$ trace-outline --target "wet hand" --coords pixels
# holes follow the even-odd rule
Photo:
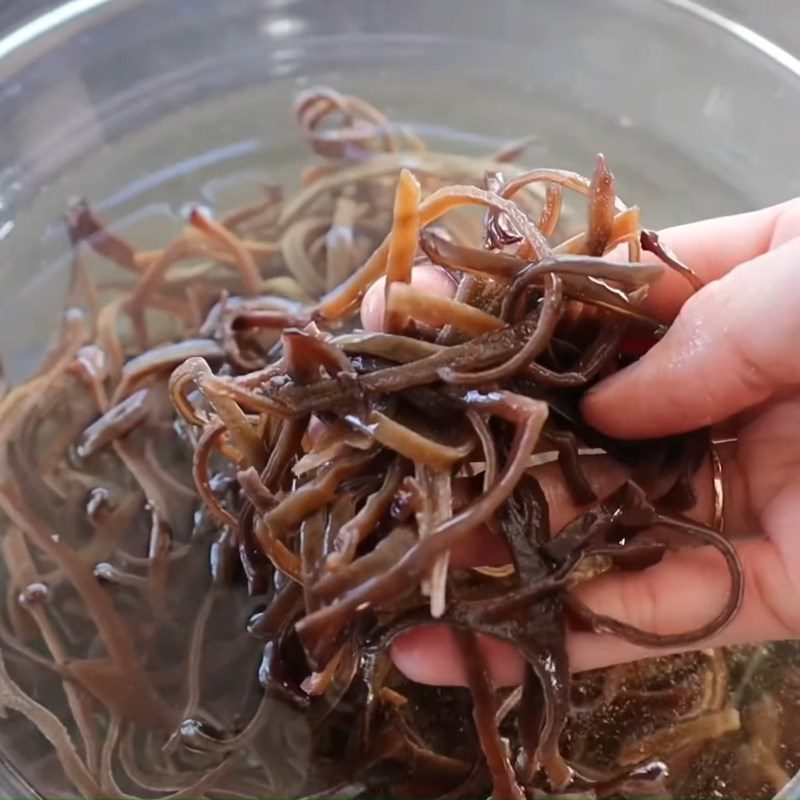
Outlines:
[[[709,425],[722,427],[731,442],[718,446],[725,499],[724,535],[735,540],[745,571],[745,598],[739,615],[708,646],[800,637],[800,346],[800,200],[752,213],[691,224],[665,231],[660,238],[701,276],[707,285],[693,296],[681,276],[667,271],[655,285],[647,302],[649,312],[673,323],[666,336],[637,363],[600,383],[584,398],[583,413],[589,424],[612,436],[633,439],[669,435]],[[728,572],[719,556],[701,548],[669,553],[660,564],[641,572],[604,575],[575,588],[581,600],[598,612],[657,633],[672,633],[700,626],[720,608],[728,591]],[[393,653],[397,665],[413,679],[438,684],[463,683],[461,660],[449,631],[433,626],[413,631],[395,642]],[[574,631],[567,640],[572,668],[578,671],[654,655],[651,651],[609,636]],[[584,510],[570,501],[555,464],[535,470],[549,503],[552,530],[557,531]],[[523,662],[508,644],[482,639],[498,685],[518,682]],[[598,496],[608,495],[627,478],[623,469],[602,456],[587,457],[583,466]],[[462,564],[503,563],[503,544],[485,532],[478,532],[455,557]],[[711,464],[705,464],[696,476],[698,503],[690,515],[706,523],[713,517],[714,497]],[[362,316],[365,329],[379,329],[383,314],[383,285],[375,284],[363,301]],[[432,292],[451,295],[456,288],[440,271],[424,267],[416,269],[413,284]]]

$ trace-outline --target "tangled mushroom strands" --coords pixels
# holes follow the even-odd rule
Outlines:
[[[212,373],[207,361],[199,357],[189,358],[178,370],[173,372],[170,381],[170,394],[184,417],[192,424],[203,426],[206,421],[199,417],[185,398],[185,388],[190,381],[206,396],[224,422],[234,442],[247,463],[261,470],[265,466],[267,457],[263,444],[255,429],[248,420],[238,404],[225,392],[216,391],[220,383]]]
[[[74,360],[80,348],[87,343],[87,332],[83,316],[79,313],[68,312],[65,316],[60,350],[49,359],[50,363],[43,366],[39,373],[28,382],[8,392],[0,402],[0,442],[5,444],[9,438],[35,406],[51,389],[62,381],[69,366]]]
[[[395,151],[396,144],[387,119],[374,107],[357,97],[342,94],[326,87],[316,87],[302,92],[296,100],[294,111],[296,121],[314,151],[318,154],[326,157],[343,158],[353,157],[369,151],[376,138],[381,138],[384,150]],[[340,128],[326,131],[321,129],[327,118],[337,113],[343,117],[344,125]]]
[[[418,542],[396,563],[382,574],[350,589],[336,601],[301,620],[296,627],[301,639],[305,641],[309,656],[318,664],[322,663],[331,635],[337,635],[348,615],[366,603],[373,606],[394,595],[410,588],[422,578],[429,567],[437,558],[490,518],[511,492],[525,469],[527,458],[533,451],[547,416],[547,406],[543,403],[505,392],[478,397],[469,404],[485,413],[493,413],[516,425],[515,437],[505,466],[492,489],[460,512],[436,527],[427,538]]]
[[[64,668],[69,660],[68,652],[56,628],[48,617],[43,603],[27,599],[31,596],[30,587],[47,585],[39,582],[39,576],[21,531],[11,527],[2,542],[2,552],[9,569],[14,571],[13,580],[18,587],[26,587],[19,596],[26,599],[24,606],[41,632],[42,637],[57,666]],[[99,760],[99,754],[95,726],[87,696],[69,681],[64,679],[63,688],[68,704],[81,736],[85,755],[86,766],[89,772],[96,772]]]
[[[624,242],[628,244],[629,258],[630,262],[639,262],[641,249],[639,236],[640,228],[640,212],[638,207],[634,206],[622,211],[618,211],[614,217],[610,233],[608,237],[607,248],[609,250]],[[588,254],[588,232],[583,231],[553,247],[554,254],[561,254],[584,255]]]
[[[556,255],[537,262],[530,262],[509,254],[467,247],[450,242],[428,230],[421,233],[420,245],[432,262],[453,271],[468,273],[514,286],[514,302],[506,295],[504,305],[509,309],[517,302],[519,289],[529,286],[540,286],[548,271],[561,275],[565,294],[570,298],[629,317],[657,330],[659,324],[638,309],[631,294],[627,294],[611,284],[620,284],[628,289],[637,289],[647,286],[661,274],[663,267],[657,265],[617,262],[577,255]]]
[[[511,357],[529,339],[536,327],[537,315],[533,314],[515,324],[476,338],[466,343],[445,348],[415,362],[376,370],[358,377],[357,384],[361,391],[375,395],[398,392],[438,381],[440,369],[465,370],[487,367]],[[307,387],[284,386],[273,389],[269,385],[263,386],[261,395],[241,394],[242,403],[251,403],[253,407],[285,415],[317,412],[347,407],[352,403],[352,387],[343,388],[342,383],[330,378]]]
[[[58,351],[33,381],[0,402],[3,510],[12,520],[1,554],[16,565],[15,581],[38,579],[60,600],[27,613],[14,596],[38,597],[32,583],[11,594],[10,624],[0,623],[10,671],[30,661],[60,694],[87,756],[57,752],[81,792],[107,795],[250,796],[279,793],[269,762],[272,754],[292,762],[292,744],[273,740],[290,717],[299,720],[306,754],[300,782],[282,795],[335,796],[346,785],[371,796],[476,796],[521,797],[554,792],[637,793],[651,774],[635,753],[657,755],[682,775],[692,768],[688,750],[724,731],[724,682],[685,678],[672,693],[631,689],[624,680],[607,689],[614,700],[675,709],[675,723],[630,732],[613,763],[600,765],[574,727],[586,709],[571,707],[564,614],[583,625],[659,646],[690,645],[726,624],[741,603],[741,567],[731,546],[680,515],[690,503],[685,491],[707,439],[622,444],[583,424],[575,409],[588,384],[624,363],[623,334],[655,339],[665,330],[642,310],[641,300],[663,267],[638,261],[640,248],[689,278],[689,270],[639,226],[639,212],[616,199],[613,178],[601,156],[590,179],[557,170],[517,171],[498,162],[396,150],[410,138],[357,98],[316,90],[298,102],[297,121],[312,147],[328,159],[305,176],[305,188],[285,202],[272,189],[258,202],[213,220],[198,211],[171,247],[142,252],[106,229],[85,204],[73,208],[70,230],[76,249],[72,296],[95,311],[86,324],[72,314]],[[570,586],[608,570],[645,568],[685,541],[718,549],[733,579],[723,609],[705,626],[667,640],[594,614],[571,598]],[[414,686],[393,669],[385,648],[400,631],[436,620],[454,631],[465,659],[477,738],[461,736],[455,753],[449,726],[465,733],[463,693]],[[546,501],[527,471],[533,463],[556,458],[571,496],[593,509],[550,539]],[[483,524],[504,536],[512,562],[491,574],[450,563],[450,550]],[[476,640],[478,633],[508,642],[525,660],[525,681],[502,705]],[[578,456],[600,449],[631,470],[641,483],[597,502]],[[348,330],[362,292],[386,276],[384,332]],[[459,280],[455,298],[429,298],[410,283],[412,267],[428,260]],[[79,260],[88,246],[124,270],[122,280],[94,284]],[[569,192],[587,196],[586,226],[578,234]],[[89,716],[79,701],[85,689],[95,698]],[[626,242],[628,264],[609,254]],[[287,274],[263,277],[268,260]],[[224,288],[233,283],[250,297],[229,296]],[[593,308],[567,315],[570,300]],[[29,545],[34,570],[15,548]],[[162,701],[178,695],[177,713]]]
[[[161,254],[154,258],[143,272],[128,303],[129,308],[140,309],[146,299],[163,280],[169,268],[180,261],[190,258],[204,255],[205,249],[202,243],[187,237],[179,237]],[[195,210],[191,216],[192,224],[213,240],[230,250],[235,260],[235,264],[247,292],[251,294],[257,294],[261,284],[258,270],[249,252],[241,246],[236,238],[225,229],[203,216],[200,212]]]
[[[375,528],[388,510],[404,476],[405,469],[401,461],[396,459],[387,471],[382,484],[378,490],[370,495],[356,515],[339,529],[333,542],[333,551],[327,556],[326,565],[329,572],[334,574],[353,560],[358,546]],[[318,582],[315,588],[319,590],[322,588]]]
[[[496,367],[473,373],[455,372],[445,369],[439,371],[439,376],[448,383],[454,383],[464,386],[475,386],[500,380],[523,368],[527,364],[535,361],[548,345],[565,310],[561,278],[552,273],[547,273],[545,277],[545,292],[535,328],[529,338],[514,356],[504,363]]]
[[[445,348],[413,363],[411,369],[405,365],[377,370],[359,377],[356,382],[361,391],[377,394],[395,392],[433,382],[440,376],[442,370],[464,371],[492,366],[513,356],[529,340],[536,328],[537,318],[535,313],[515,324],[477,338],[464,344]],[[289,385],[274,389],[267,385],[262,387],[262,394],[256,395],[241,393],[241,401],[255,409],[270,411],[284,415],[334,410],[351,402],[352,388],[350,392],[337,380],[324,380],[309,387],[302,388]],[[584,376],[578,376],[578,382],[585,382]]]
[[[549,247],[543,236],[521,211],[517,205],[491,192],[471,186],[454,186],[440,189],[421,202],[419,209],[419,226],[425,227],[449,211],[462,206],[477,205],[501,211],[529,245],[533,253],[540,259],[549,252]],[[329,319],[342,316],[349,311],[367,287],[385,273],[392,239],[391,233],[374,252],[363,266],[335,290],[324,297],[315,309],[315,314],[322,318]]]
[[[497,162],[439,153],[400,152],[372,156],[364,161],[341,168],[334,167],[285,204],[277,225],[285,231],[295,220],[300,219],[324,197],[338,193],[347,187],[365,182],[396,176],[402,168],[407,168],[420,180],[432,179],[451,184],[468,179],[480,182],[487,170],[491,171],[497,168]]]
[[[108,597],[96,582],[91,572],[75,552],[47,533],[47,525],[27,508],[15,488],[5,485],[0,493],[0,506],[8,516],[26,535],[32,543],[59,563],[82,598],[107,647],[110,660],[106,668],[98,661],[97,665],[104,673],[107,681],[114,681],[119,689],[126,687],[113,702],[123,704],[130,715],[146,725],[158,727],[169,723],[170,716],[139,666],[134,645]],[[97,697],[98,687],[91,679],[90,661],[72,662],[68,671]],[[104,702],[109,698],[101,697]]]
[[[68,778],[85,798],[101,798],[107,796],[78,754],[65,726],[54,714],[39,703],[33,700],[18,687],[8,674],[2,654],[0,654],[0,708],[16,711],[32,721],[43,736],[51,743]]]

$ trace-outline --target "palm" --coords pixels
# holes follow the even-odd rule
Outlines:
[[[739,444],[736,461],[749,496],[750,509],[761,526],[763,532],[777,540],[793,533],[790,527],[787,531],[784,514],[796,504],[800,511],[800,477],[795,470],[800,460],[800,393],[790,398],[770,403],[743,418],[738,433]],[[796,542],[800,550],[800,538]]]
[[[738,449],[730,466],[738,475],[736,490],[740,499],[727,514],[740,519],[733,534],[745,535],[764,534],[774,546],[776,565],[781,567],[780,573],[774,575],[774,584],[757,587],[765,600],[791,633],[797,634],[799,630],[796,609],[800,604],[800,584],[790,578],[799,574],[800,566],[800,475],[797,468],[800,463],[800,393],[769,403],[759,409],[748,413],[742,418],[738,432]],[[776,591],[778,584],[789,591]]]

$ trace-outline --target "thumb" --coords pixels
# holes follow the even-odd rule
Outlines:
[[[720,279],[707,285],[685,303],[668,333],[641,360],[597,385],[584,399],[583,412],[588,422],[609,435],[625,438],[643,438],[673,434],[716,423],[765,400],[784,388],[800,384],[800,312],[800,283],[797,276],[800,265],[800,236],[769,252],[739,266]]]

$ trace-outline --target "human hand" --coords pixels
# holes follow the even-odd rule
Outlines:
[[[731,443],[718,446],[725,499],[724,535],[735,541],[745,573],[745,592],[740,614],[707,647],[800,637],[800,199],[752,213],[691,224],[664,231],[660,238],[708,284],[691,298],[682,277],[668,270],[654,286],[646,306],[655,317],[674,321],[666,336],[632,366],[603,381],[586,396],[582,411],[588,422],[608,435],[633,439],[669,435],[723,422]],[[699,627],[713,615],[728,593],[728,571],[717,555],[702,548],[669,553],[659,564],[641,572],[606,574],[574,588],[578,598],[597,612],[649,631],[666,634]],[[393,649],[394,662],[410,677],[429,684],[464,684],[460,654],[449,630],[431,625],[396,639]],[[664,653],[637,646],[607,635],[571,631],[567,642],[572,669],[579,671]],[[552,531],[557,531],[584,510],[569,499],[556,465],[544,465],[535,471],[549,502]],[[484,637],[481,642],[498,685],[518,683],[522,674],[522,660],[509,644]],[[464,549],[452,555],[455,563],[464,565],[504,563],[503,544],[486,532],[477,532]],[[622,468],[602,456],[587,457],[584,468],[598,496],[606,496],[627,478]],[[714,516],[713,468],[705,463],[695,477],[698,502],[690,515],[706,523]],[[372,286],[362,305],[362,321],[366,329],[379,329],[383,315],[383,283]],[[423,267],[416,269],[413,284],[432,292],[451,295],[455,288],[442,273]]]

